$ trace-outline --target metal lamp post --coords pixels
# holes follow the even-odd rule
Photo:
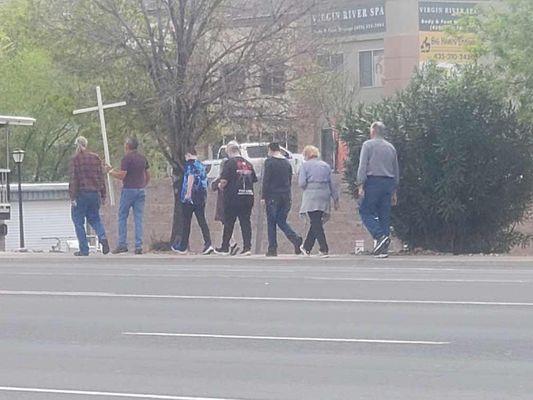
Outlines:
[[[20,248],[23,249],[25,248],[24,234],[23,217],[23,210],[22,189],[21,185],[22,181],[21,169],[24,158],[25,152],[21,149],[13,151],[12,156],[13,154],[13,159],[17,167],[18,179],[18,187],[19,209],[19,224],[20,244]]]

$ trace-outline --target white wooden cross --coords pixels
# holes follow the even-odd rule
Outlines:
[[[99,86],[96,87],[97,101],[97,106],[83,109],[74,110],[73,113],[74,115],[96,111],[99,111],[99,116],[101,131],[104,147],[104,152],[105,160],[106,164],[110,165],[110,157],[109,150],[106,127],[104,112],[105,108],[106,109],[119,107],[127,105],[125,101],[104,105],[103,106],[102,100],[101,91]],[[111,176],[107,173],[107,178],[109,190],[110,205],[115,206],[115,199]]]

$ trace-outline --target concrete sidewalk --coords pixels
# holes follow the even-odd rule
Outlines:
[[[492,264],[520,263],[533,268],[533,256],[491,255],[436,255],[432,256],[428,255],[391,254],[390,258],[377,260],[370,255],[332,255],[328,258],[321,258],[315,255],[308,257],[289,254],[281,254],[277,257],[266,257],[262,255],[242,256],[225,256],[211,255],[207,256],[192,254],[183,256],[170,252],[162,252],[146,253],[139,256],[132,253],[114,255],[92,254],[86,258],[80,258],[67,253],[0,252],[0,267],[2,262],[22,260],[38,261],[42,259],[48,262],[55,260],[59,262],[77,260],[84,263],[96,262],[121,263],[129,260],[144,261],[174,261],[187,264],[204,263],[209,263],[226,265],[230,263],[247,264],[269,264],[278,265],[287,263],[308,264],[335,264],[339,262],[343,264],[350,263],[354,265],[371,261],[384,264],[429,263],[441,264],[446,263]]]

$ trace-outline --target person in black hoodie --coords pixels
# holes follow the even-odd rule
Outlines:
[[[224,210],[224,191],[219,189],[219,185],[221,178],[220,176],[211,182],[211,189],[215,192],[217,196],[216,203],[215,215],[214,220],[221,223],[223,228],[225,223]],[[237,242],[230,240],[230,255],[234,256],[238,253],[240,249]],[[225,162],[227,161],[227,157],[221,161],[220,168],[221,172],[223,171]],[[236,143],[233,140],[230,144]]]
[[[279,143],[269,143],[269,158],[265,161],[264,168],[262,195],[262,200],[266,206],[268,230],[268,240],[269,244],[266,256],[271,257],[277,256],[277,227],[279,227],[286,237],[294,246],[295,254],[301,254],[300,248],[303,241],[301,237],[297,235],[287,222],[287,217],[291,208],[292,166],[285,156],[281,153],[281,149]]]
[[[216,253],[222,255],[231,255],[230,243],[233,233],[235,223],[238,217],[241,228],[243,239],[243,251],[239,254],[247,256],[251,255],[252,228],[251,225],[251,215],[254,203],[254,185],[258,180],[253,165],[247,160],[241,156],[240,149],[237,143],[228,143],[226,150],[229,158],[224,164],[219,183],[218,188],[223,191],[224,201],[224,224],[223,239],[221,247],[214,249]]]

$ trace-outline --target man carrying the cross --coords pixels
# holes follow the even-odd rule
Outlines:
[[[106,200],[106,189],[102,161],[95,153],[88,151],[88,140],[81,136],[76,139],[76,155],[71,159],[70,166],[70,174],[69,191],[72,204],[71,214],[79,244],[79,251],[74,254],[77,256],[89,256],[89,247],[86,234],[85,223],[87,221],[95,231],[102,246],[102,250],[104,254],[109,253],[109,245],[104,227],[101,220],[99,212],[101,204]]]

